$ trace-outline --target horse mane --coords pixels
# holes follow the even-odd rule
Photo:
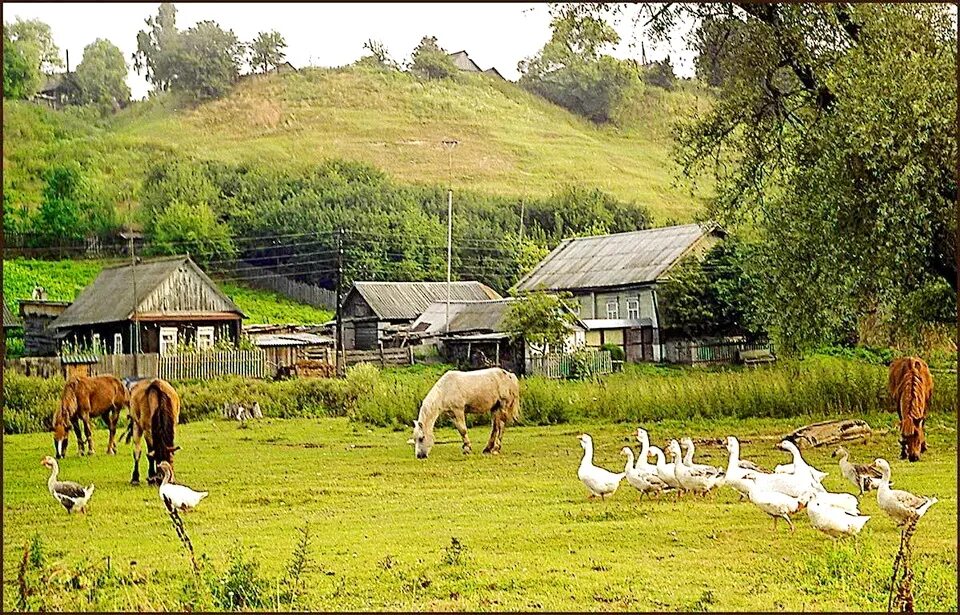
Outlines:
[[[901,432],[903,436],[909,437],[915,433],[917,423],[925,418],[926,414],[925,400],[927,394],[923,377],[923,365],[921,361],[914,357],[906,359],[897,389],[898,395],[898,401],[901,417]]]
[[[441,387],[434,385],[421,402],[417,419],[421,426],[429,425],[431,430],[436,421],[439,417],[441,412],[441,408],[444,391]],[[446,374],[440,377],[443,379]]]
[[[79,401],[78,394],[76,390],[80,383],[79,378],[73,377],[65,384],[61,399],[59,408],[54,412],[54,427],[59,423],[70,424],[79,407]]]
[[[180,400],[176,392],[169,384],[162,380],[156,379],[149,384],[146,392],[147,400],[154,409],[151,419],[151,433],[154,450],[154,458],[157,463],[164,461],[171,462],[174,447],[175,427],[178,421]]]

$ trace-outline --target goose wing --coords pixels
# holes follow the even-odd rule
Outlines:
[[[56,497],[67,497],[73,499],[81,498],[85,496],[86,492],[82,486],[74,482],[66,481],[59,481],[54,484],[52,489]]]
[[[879,479],[882,478],[882,474],[879,468],[878,468],[873,464],[857,464],[853,466],[857,475],[862,476],[874,477]]]
[[[929,498],[916,496],[906,491],[900,490],[893,490],[891,492],[895,498],[896,502],[902,506],[912,509],[917,509],[926,504]]]
[[[740,460],[738,465],[741,469],[755,472],[760,473],[766,472],[761,468],[755,464],[749,461],[745,460]]]

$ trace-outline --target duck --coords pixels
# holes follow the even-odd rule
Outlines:
[[[807,513],[813,527],[818,530],[834,538],[858,534],[871,517],[860,515],[855,512],[850,512],[825,503],[821,501],[823,493],[814,493],[806,504]]]
[[[201,492],[195,491],[183,485],[173,484],[173,470],[171,465],[166,461],[162,461],[157,468],[163,476],[159,490],[160,498],[169,509],[188,510],[196,507],[203,499],[209,495],[207,491]]]
[[[832,457],[839,457],[839,465],[841,470],[841,474],[850,482],[859,489],[861,495],[868,491],[878,489],[881,481],[882,474],[879,468],[874,464],[853,464],[848,460],[849,454],[844,447],[840,446],[833,452]]]
[[[631,447],[623,447],[620,453],[627,457],[625,468],[625,477],[628,483],[637,489],[641,494],[646,493],[658,493],[670,487],[665,483],[655,474],[647,474],[637,468],[634,462],[634,455]]]
[[[689,467],[682,462],[680,444],[675,440],[670,440],[668,448],[674,459],[674,470],[676,479],[682,489],[704,495],[720,484],[724,475],[712,473],[708,470]]]
[[[792,468],[792,474],[804,477],[808,477],[819,486],[828,473],[824,473],[809,465],[803,458],[799,450],[795,444],[788,440],[782,440],[777,447],[791,453],[793,457],[793,462],[789,464]]]
[[[749,495],[749,490],[753,483],[747,478],[753,478],[762,473],[751,469],[746,469],[742,460],[739,459],[739,442],[735,436],[728,436],[726,440],[726,447],[729,453],[728,463],[726,471],[724,484],[729,486],[736,490],[740,494],[741,500]]]
[[[581,445],[585,451],[578,470],[578,477],[587,488],[590,494],[589,499],[599,496],[602,500],[607,496],[615,493],[626,473],[615,473],[593,465],[593,446],[592,437],[586,433],[579,436]]]
[[[774,472],[778,474],[794,474],[794,463],[789,463],[787,464],[780,464],[775,467]],[[829,474],[818,470],[816,468],[810,467],[811,476],[818,482],[821,482]]]
[[[675,463],[666,463],[664,454],[662,450],[655,446],[650,446],[648,452],[656,457],[656,475],[666,484],[675,489],[681,489],[680,483],[677,481],[674,469]]]
[[[685,452],[682,461],[683,464],[692,470],[700,472],[704,472],[711,475],[721,475],[724,473],[721,468],[704,464],[697,464],[693,463],[693,457],[695,450],[693,440],[689,437],[683,437],[680,442]]]
[[[57,461],[53,457],[45,456],[40,464],[52,470],[48,482],[48,488],[50,493],[66,510],[68,514],[75,511],[86,512],[86,507],[95,490],[94,483],[85,488],[76,482],[58,480],[59,467]]]
[[[795,529],[789,515],[795,514],[804,508],[804,504],[798,497],[794,497],[767,487],[756,476],[746,479],[753,483],[748,492],[748,496],[751,502],[761,510],[773,518],[773,530],[776,532],[777,520],[781,518],[786,520],[792,533]]]
[[[900,526],[904,525],[913,518],[918,519],[924,515],[931,506],[938,502],[937,497],[923,497],[912,494],[904,490],[896,490],[890,489],[891,470],[887,461],[878,457],[873,463],[881,470],[881,482],[877,489],[877,499],[879,507]]]

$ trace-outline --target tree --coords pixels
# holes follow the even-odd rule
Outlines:
[[[130,89],[126,83],[127,65],[120,49],[105,39],[98,39],[84,49],[83,58],[76,70],[76,79],[81,103],[93,103],[105,109],[115,109],[126,105],[130,99]]]
[[[411,55],[411,71],[418,75],[430,79],[446,79],[455,77],[459,72],[451,57],[443,49],[438,46],[436,37],[424,36]]]
[[[740,19],[720,19],[711,17],[705,19],[694,32],[695,40],[693,44],[698,52],[694,60],[696,76],[701,82],[713,87],[721,87],[726,81],[728,77],[728,67],[739,46],[744,43],[744,37],[740,31],[745,25]]]
[[[668,36],[680,19],[736,20],[737,44],[716,58],[724,79],[715,103],[704,114],[679,123],[677,159],[688,178],[711,172],[717,189],[709,213],[729,228],[746,220],[757,230],[762,247],[757,254],[766,271],[765,294],[771,303],[772,330],[786,349],[858,339],[858,322],[879,316],[889,322],[907,296],[933,275],[957,290],[954,202],[956,198],[956,18],[945,5],[756,4],[741,3],[722,5],[676,5],[640,8],[650,17],[653,33]],[[605,6],[590,10],[613,11]]]
[[[203,202],[190,203],[179,200],[174,200],[154,215],[148,226],[151,239],[151,250],[161,254],[180,254],[187,250],[198,263],[206,263],[215,257],[219,259],[229,259],[236,255],[236,248],[230,236],[229,228],[220,222],[210,206]]]
[[[602,50],[619,42],[619,35],[604,20],[570,12],[554,17],[551,23],[552,34],[550,39],[535,57],[521,62],[518,67],[521,74],[520,85],[537,94],[584,117],[599,123],[608,121],[628,86],[636,77],[627,63],[600,54]]]
[[[676,77],[669,55],[664,60],[652,62],[643,67],[641,74],[641,78],[645,83],[668,90],[672,90],[675,86],[676,82]]]
[[[512,303],[505,318],[504,327],[516,339],[520,339],[545,351],[549,348],[563,349],[565,341],[570,332],[570,326],[576,321],[576,317],[566,304],[564,299],[569,299],[569,295],[551,294],[541,291],[521,293],[516,301]]]
[[[357,64],[363,66],[371,66],[377,68],[395,70],[399,68],[397,62],[392,59],[385,45],[380,41],[372,39],[368,39],[363,45],[363,49],[370,51],[369,55],[361,57]]]
[[[243,47],[232,30],[223,31],[214,21],[202,21],[180,35],[173,62],[176,72],[171,88],[190,94],[199,99],[216,98],[225,93],[238,78]]]
[[[83,237],[85,229],[83,220],[86,207],[79,196],[82,179],[78,164],[53,166],[45,174],[45,184],[41,204],[37,211],[34,227],[41,236],[52,239],[78,239]]]
[[[27,60],[19,44],[11,39],[6,26],[4,26],[3,37],[3,98],[22,99],[28,98],[32,93],[31,84],[37,82],[36,71]]]
[[[19,43],[24,56],[39,73],[51,73],[54,69],[63,67],[63,61],[60,56],[60,50],[54,42],[51,29],[49,25],[38,20],[23,20],[18,18],[9,28],[9,32],[11,39]]]
[[[158,14],[144,20],[149,30],[141,30],[137,35],[137,51],[133,54],[134,68],[138,74],[145,74],[148,81],[161,91],[169,89],[176,75],[175,54],[179,41],[179,33],[176,28],[176,10],[173,3],[165,2],[160,4]]]
[[[249,44],[251,55],[251,65],[254,69],[259,68],[261,72],[266,73],[270,68],[274,68],[280,65],[285,59],[285,54],[284,50],[287,46],[283,37],[276,31],[269,32],[260,32],[256,38]]]

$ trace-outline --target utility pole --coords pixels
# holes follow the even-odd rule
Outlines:
[[[447,265],[446,298],[445,334],[449,336],[450,310],[451,284],[452,239],[452,151],[460,142],[452,139],[446,139],[442,142],[448,151],[448,169],[449,175],[448,202]]]
[[[336,292],[337,296],[336,305],[336,331],[335,336],[336,370],[338,378],[345,376],[345,355],[343,347],[342,304],[343,253],[342,227],[337,229],[337,269]]]
[[[520,219],[519,240],[522,245],[524,234],[524,216],[525,210],[524,212],[525,203],[522,197],[520,200],[521,211],[520,212]]]
[[[125,233],[121,233],[121,237],[128,239],[128,247],[131,258],[132,286],[133,291],[132,308],[132,318],[133,322],[131,334],[131,353],[133,356],[133,363],[134,377],[139,377],[138,360],[138,355],[140,351],[140,330],[137,311],[138,305],[135,246],[134,240],[143,236],[135,231],[129,231]]]

